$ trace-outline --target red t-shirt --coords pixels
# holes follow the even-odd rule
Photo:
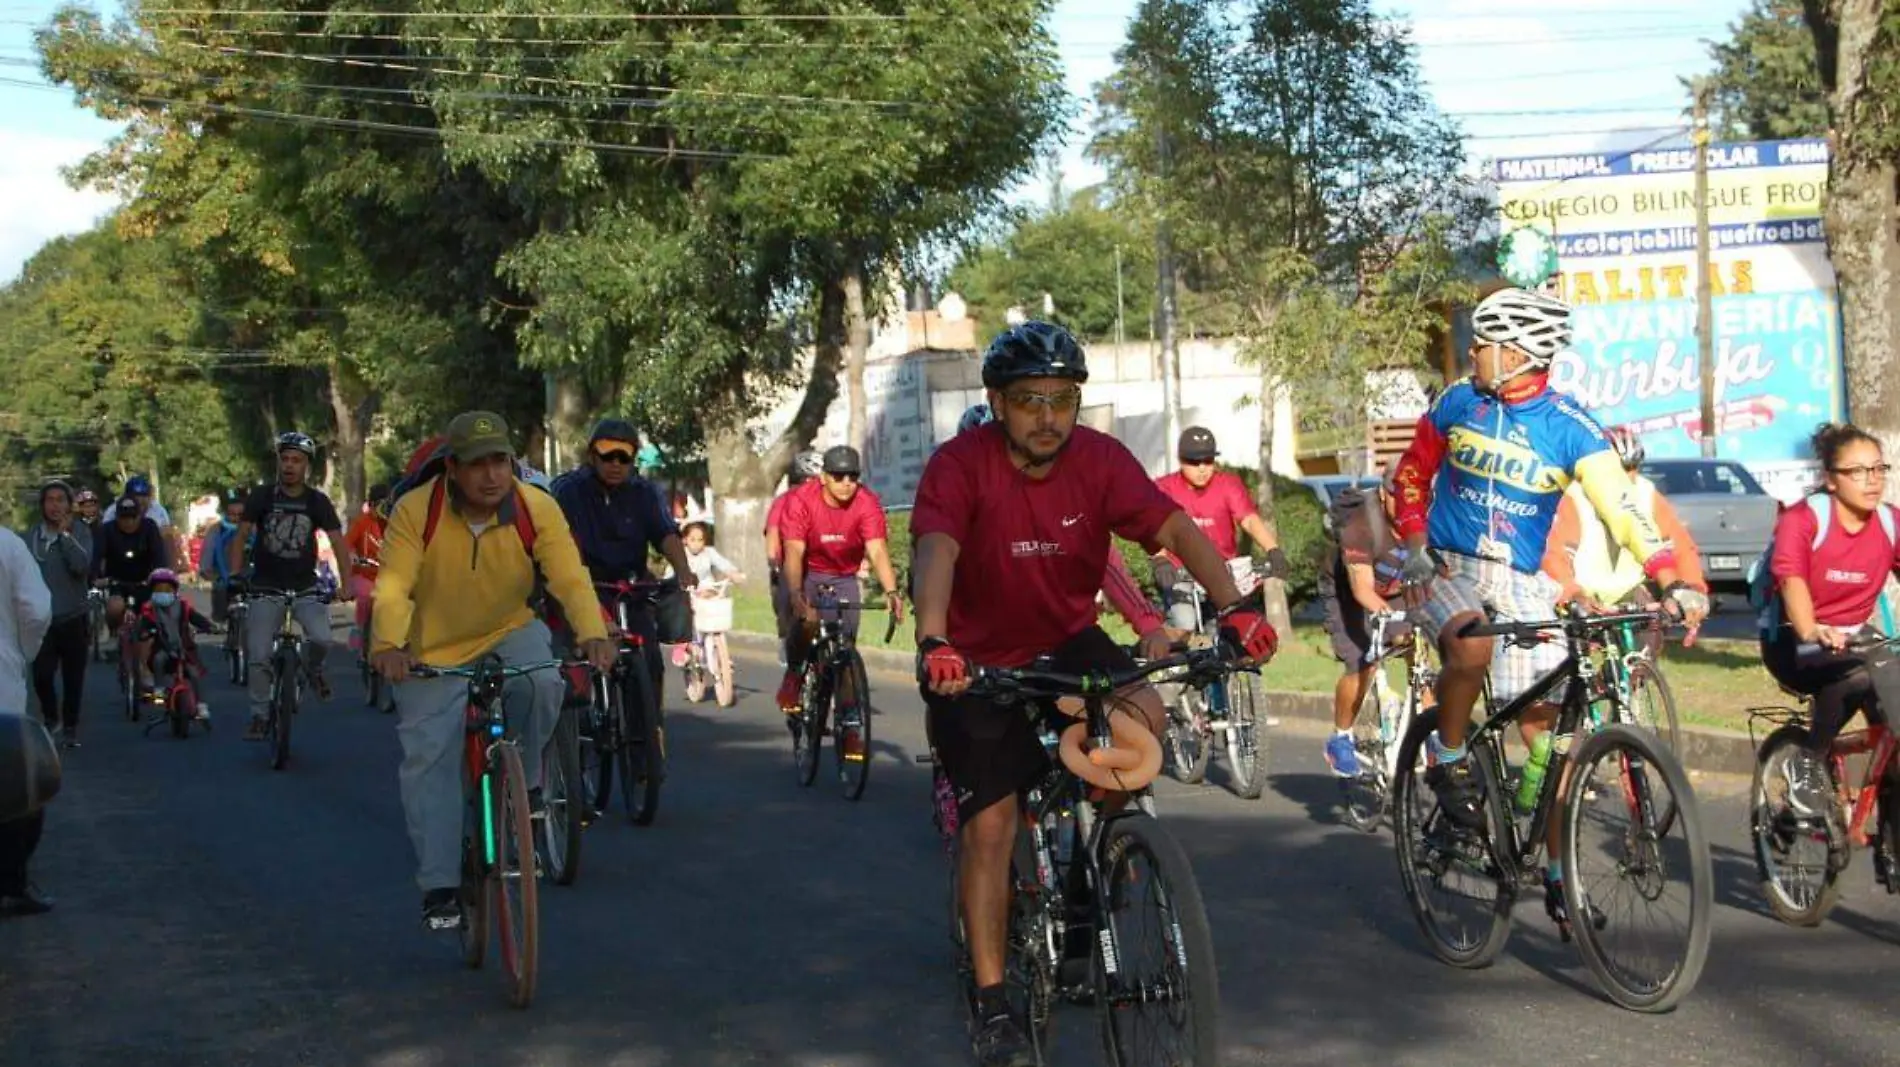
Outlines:
[[[768,561],[775,566],[780,565],[783,557],[782,542],[782,532],[784,515],[789,502],[794,495],[804,490],[813,483],[807,482],[799,486],[793,487],[775,497],[769,506],[765,522],[764,533],[767,537],[776,531],[781,532],[781,547],[778,555]]]
[[[1777,521],[1770,569],[1777,582],[1792,576],[1806,579],[1812,596],[1817,624],[1835,627],[1851,627],[1866,624],[1873,615],[1888,574],[1900,565],[1900,546],[1890,542],[1877,516],[1871,516],[1860,532],[1848,533],[1837,505],[1830,500],[1826,503],[1836,509],[1823,542],[1817,548],[1812,545],[1818,521],[1805,502],[1785,509]]]
[[[910,526],[914,542],[931,533],[947,535],[960,546],[948,615],[948,640],[978,665],[1021,667],[1096,622],[1095,597],[1104,580],[1112,532],[1154,551],[1157,532],[1178,507],[1151,482],[1135,457],[1113,437],[1077,426],[1068,446],[1043,480],[1026,477],[1011,460],[1001,426],[993,423],[958,435],[940,447],[929,460],[918,488]]]
[[[781,540],[786,543],[797,541],[805,543],[805,568],[807,572],[835,577],[855,577],[865,557],[867,542],[888,538],[887,525],[879,497],[869,488],[861,486],[846,507],[833,507],[823,492],[822,483],[813,481],[809,493],[802,488],[792,493],[781,517]]]
[[[1196,490],[1179,471],[1156,479],[1155,484],[1190,516],[1203,533],[1207,535],[1225,559],[1235,559],[1239,554],[1236,530],[1240,520],[1258,513],[1244,484],[1236,474],[1218,470],[1206,487]]]

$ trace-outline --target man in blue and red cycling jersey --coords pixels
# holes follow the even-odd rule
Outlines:
[[[1572,399],[1549,388],[1548,365],[1570,343],[1569,307],[1553,298],[1508,287],[1486,296],[1473,311],[1472,377],[1446,388],[1418,423],[1416,437],[1395,468],[1396,528],[1410,549],[1402,572],[1424,633],[1438,642],[1443,668],[1437,687],[1439,728],[1431,740],[1433,765],[1426,775],[1448,817],[1462,829],[1484,826],[1483,789],[1466,762],[1466,729],[1489,667],[1493,700],[1500,706],[1518,696],[1565,658],[1564,645],[1549,642],[1528,650],[1461,633],[1491,612],[1517,622],[1554,619],[1556,586],[1540,572],[1546,541],[1565,488],[1575,479],[1620,546],[1632,552],[1692,626],[1710,609],[1707,596],[1679,579],[1673,549],[1636,504],[1631,481],[1598,423]],[[1554,848],[1546,880],[1547,907],[1562,879]],[[1541,730],[1555,709],[1547,704],[1525,720],[1527,729]]]

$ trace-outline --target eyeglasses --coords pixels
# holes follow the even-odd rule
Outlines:
[[[635,459],[633,453],[622,450],[614,450],[606,452],[595,452],[596,457],[604,462],[619,464],[629,464]]]
[[[841,482],[850,482],[855,483],[860,481],[860,472],[826,472],[826,477],[831,480]]]
[[[1877,481],[1884,481],[1892,469],[1891,465],[1883,463],[1878,465],[1865,465],[1843,468],[1832,468],[1831,473],[1851,480],[1864,485]]]
[[[1006,393],[1005,400],[1012,409],[1022,413],[1032,413],[1039,405],[1059,414],[1067,414],[1076,410],[1079,405],[1081,394],[1080,389],[1066,389],[1052,393],[1044,393],[1031,390],[1023,390]]]

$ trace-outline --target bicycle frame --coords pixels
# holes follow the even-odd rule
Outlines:
[[[1394,646],[1389,639],[1390,632],[1408,624],[1406,612],[1393,612],[1373,616],[1368,649],[1368,662],[1374,666],[1372,684],[1378,709],[1398,708],[1398,717],[1394,722],[1380,722],[1384,782],[1390,783],[1396,776],[1401,743],[1409,730],[1415,710],[1424,708],[1425,698],[1433,692],[1438,672],[1418,664],[1416,653],[1418,639],[1416,634]],[[1394,691],[1386,677],[1385,664],[1395,656],[1404,660],[1407,670],[1407,686],[1403,694]]]

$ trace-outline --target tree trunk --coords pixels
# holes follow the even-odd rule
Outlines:
[[[1889,456],[1900,450],[1900,383],[1896,383],[1896,349],[1900,347],[1900,290],[1895,277],[1900,270],[1900,246],[1896,242],[1896,169],[1878,148],[1882,113],[1888,105],[1869,84],[1884,5],[1877,0],[1841,0],[1830,5],[1833,26],[1814,26],[1822,57],[1824,79],[1830,84],[1833,131],[1826,222],[1830,258],[1835,270],[1842,317],[1845,380],[1851,419],[1880,439]]]
[[[742,424],[709,428],[706,445],[708,480],[715,498],[716,534],[720,550],[745,573],[754,592],[763,592],[767,575],[762,535],[765,515],[770,499],[785,476],[793,454],[811,445],[839,391],[839,376],[845,357],[845,290],[842,284],[828,280],[820,289],[818,334],[804,395],[786,430],[762,453],[756,452]]]
[[[367,432],[376,403],[370,391],[349,360],[332,360],[329,370],[329,399],[335,430],[329,454],[329,464],[326,482],[333,485],[338,478],[341,482],[341,492],[336,494],[339,514],[350,516],[366,497],[365,453]]]
[[[1263,370],[1259,398],[1260,412],[1259,478],[1257,483],[1256,502],[1263,522],[1277,540],[1279,536],[1273,479],[1274,463],[1274,450],[1279,384],[1275,376]],[[1284,580],[1276,578],[1263,583],[1265,613],[1273,628],[1284,637],[1291,635],[1291,621]]]
[[[591,429],[592,407],[583,384],[576,374],[554,374],[553,424],[549,429],[555,440],[556,466],[566,469],[577,465],[587,436]]]
[[[842,280],[846,337],[845,366],[848,417],[846,439],[862,455],[866,448],[868,419],[864,380],[865,365],[871,341],[871,327],[867,316],[862,267],[855,264],[847,269]]]

